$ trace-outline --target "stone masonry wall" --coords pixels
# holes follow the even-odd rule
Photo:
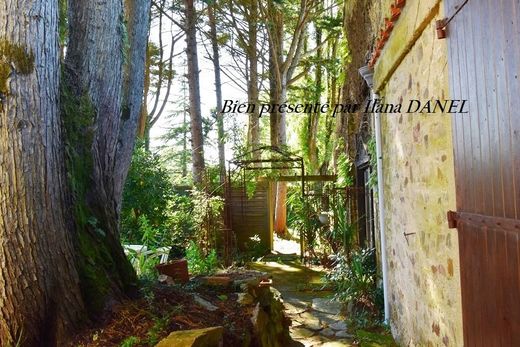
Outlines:
[[[391,327],[395,338],[402,346],[463,346],[458,247],[457,232],[447,228],[446,211],[455,209],[455,194],[451,119],[451,115],[387,114],[382,117],[384,187],[386,216],[386,233],[391,314]],[[447,51],[446,41],[436,39],[434,21],[444,17],[443,2],[438,0],[409,0],[375,67],[375,90],[390,103],[406,103],[411,99],[427,100],[449,98]],[[390,1],[381,1],[382,6],[372,6],[370,16],[375,28],[384,16],[388,15]]]

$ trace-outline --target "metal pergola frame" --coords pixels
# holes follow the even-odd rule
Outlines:
[[[301,200],[307,196],[317,196],[307,191],[306,186],[306,182],[334,182],[338,179],[336,175],[305,175],[305,167],[303,158],[291,152],[279,148],[275,146],[261,146],[236,157],[228,161],[228,174],[226,198],[228,209],[226,227],[231,230],[232,226],[230,206],[231,206],[231,195],[232,177],[238,170],[242,171],[242,183],[245,192],[246,182],[246,171],[269,170],[276,170],[280,171],[287,170],[299,170],[300,175],[281,175],[274,179],[278,182],[301,182]],[[300,233],[301,256],[303,257],[304,253],[303,235]],[[261,155],[266,152],[269,152],[269,158],[262,159]],[[259,155],[261,159],[250,159]]]

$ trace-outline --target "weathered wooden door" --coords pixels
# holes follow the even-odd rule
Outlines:
[[[445,8],[446,16],[450,17],[460,6],[466,4],[447,26],[451,97],[457,99],[469,99],[470,115],[454,115],[453,126],[457,204],[457,212],[450,215],[451,226],[458,229],[460,253],[464,336],[465,346],[520,346],[520,127],[520,2],[516,0],[477,0],[473,1],[447,0]]]

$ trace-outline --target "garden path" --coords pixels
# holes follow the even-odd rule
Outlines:
[[[340,312],[341,304],[331,301],[332,291],[323,290],[323,277],[326,273],[319,268],[308,268],[300,263],[297,256],[289,255],[271,255],[258,262],[250,264],[250,268],[265,272],[272,276],[273,282],[273,287],[281,292],[288,316],[292,319],[291,335],[296,342],[295,346],[332,347],[354,346],[352,342],[352,337],[348,331],[345,322],[345,318]]]

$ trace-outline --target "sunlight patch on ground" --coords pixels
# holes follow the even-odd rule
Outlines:
[[[295,254],[299,255],[300,253],[300,245],[299,240],[294,239],[288,240],[281,238],[278,237],[278,235],[274,234],[273,239],[273,250],[275,253],[284,254]]]

